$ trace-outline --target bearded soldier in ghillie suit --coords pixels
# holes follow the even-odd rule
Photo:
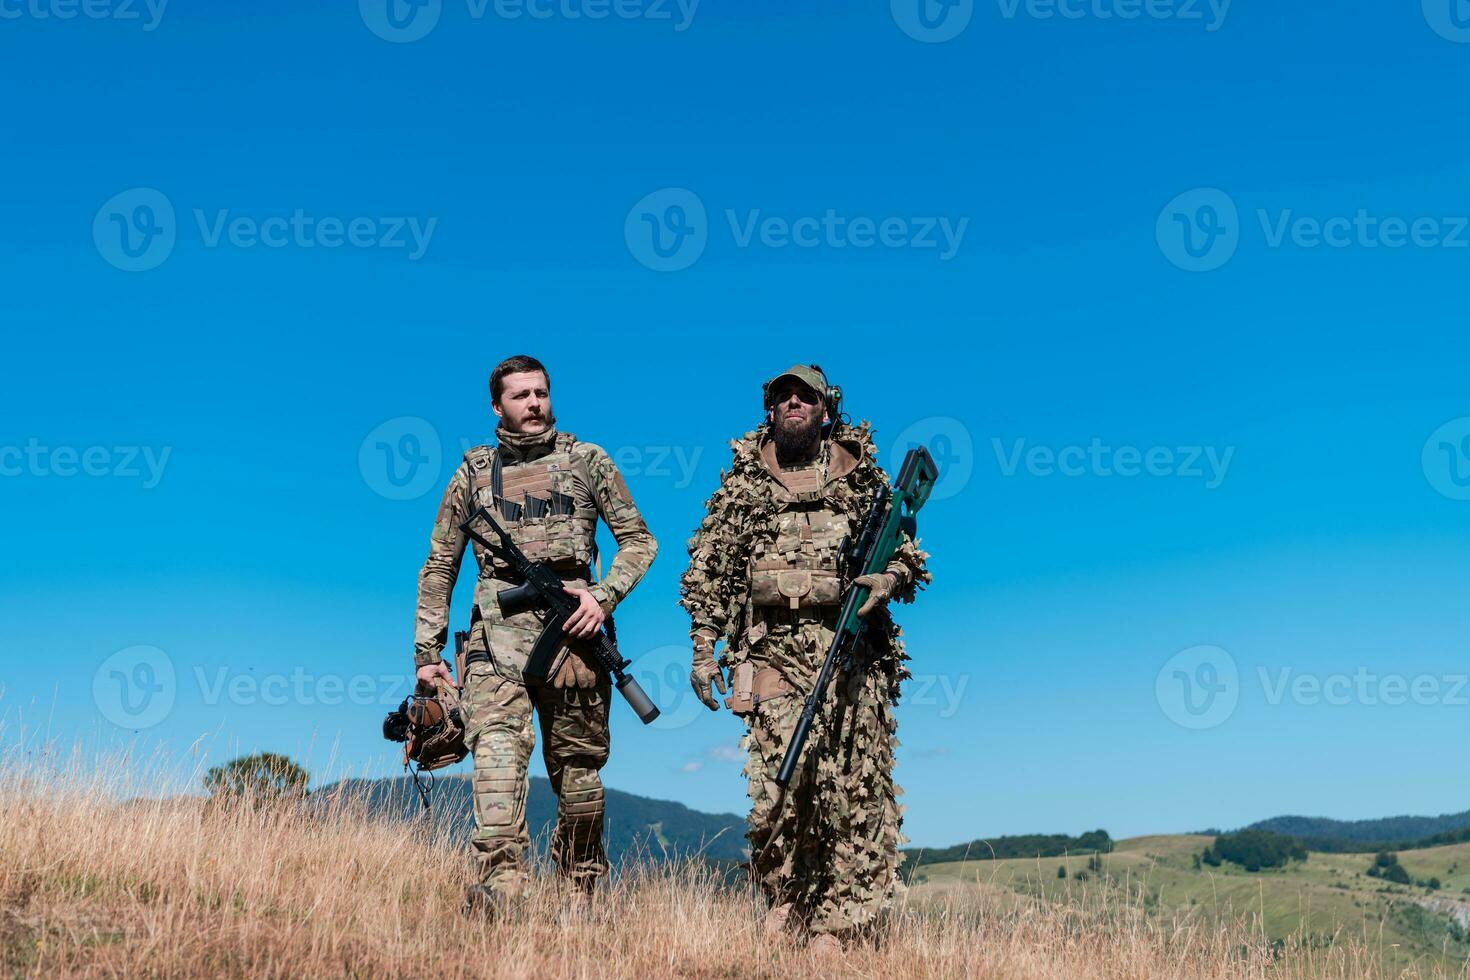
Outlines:
[[[543,626],[534,611],[508,612],[501,608],[500,592],[518,583],[505,563],[476,542],[472,547],[480,572],[460,680],[466,745],[473,756],[474,872],[478,881],[466,890],[466,909],[494,915],[524,895],[528,882],[526,804],[529,759],[536,739],[532,719],[537,716],[548,777],[560,803],[550,853],[559,873],[586,894],[609,869],[603,848],[604,790],[598,773],[608,759],[610,682],[575,641],[592,638],[645,573],[656,555],[656,544],[615,465],[603,449],[556,429],[546,368],[536,359],[520,354],[497,365],[490,377],[491,404],[499,420],[496,445],[471,448],[444,493],[431,537],[430,553],[421,573],[415,637],[416,676],[422,685],[451,679],[440,655],[447,638],[449,602],[468,539],[461,526],[480,505],[495,509],[516,546],[530,557],[548,563],[578,603],[564,627],[573,644],[563,650],[543,683],[526,676],[528,657]],[[618,548],[607,575],[594,583],[595,529],[599,518],[610,528]]]
[[[733,443],[734,457],[690,546],[691,563],[682,580],[682,602],[692,617],[693,689],[710,709],[718,709],[710,685],[727,692],[722,667],[730,669],[731,696],[725,703],[747,723],[748,832],[752,872],[770,903],[765,932],[773,938],[787,929],[809,932],[812,946],[833,950],[873,932],[901,888],[897,873],[901,815],[893,773],[896,723],[892,711],[907,672],[899,630],[887,613],[889,600],[912,601],[918,586],[931,580],[917,542],[905,535],[887,570],[845,581],[841,555],[850,535],[856,535],[876,492],[889,481],[877,462],[869,425],[848,426],[838,419],[840,394],[815,365],[794,367],[765,385],[766,424]],[[833,637],[843,593],[853,583],[871,590],[861,612],[867,624],[852,662],[835,675],[790,785],[783,792],[775,778],[803,704]],[[722,638],[726,644],[718,661],[713,651]]]

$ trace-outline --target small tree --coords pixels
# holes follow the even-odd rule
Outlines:
[[[237,758],[219,766],[211,768],[205,775],[204,784],[213,799],[219,801],[244,799],[263,802],[291,798],[299,799],[307,795],[309,776],[306,770],[285,756],[273,753],[259,753],[254,755]]]

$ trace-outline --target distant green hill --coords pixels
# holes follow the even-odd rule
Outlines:
[[[744,819],[733,814],[712,814],[694,810],[679,803],[648,798],[608,788],[607,797],[606,844],[610,858],[616,862],[630,851],[645,852],[657,860],[697,855],[721,862],[745,861]],[[340,790],[350,796],[365,800],[370,810],[397,820],[423,820],[422,809],[410,778],[406,776],[379,780],[348,779],[313,793],[319,798]],[[473,826],[470,778],[467,774],[439,775],[431,798],[434,829],[467,838]],[[540,848],[545,847],[556,812],[556,800],[546,777],[531,777],[527,808],[527,827]]]
[[[904,850],[903,870],[908,871],[918,866],[963,861],[979,861],[1047,857],[1110,852],[1113,847],[1113,842],[1106,830],[1097,830],[1074,837],[1069,835],[1030,835],[1008,836],[977,840],[944,848],[931,849],[913,848]]]
[[[1415,841],[1446,833],[1470,828],[1470,811],[1433,817],[1415,816],[1400,816],[1368,820],[1346,821],[1319,817],[1279,816],[1251,824],[1247,829],[1262,830],[1305,839],[1351,841],[1365,844],[1386,841]]]

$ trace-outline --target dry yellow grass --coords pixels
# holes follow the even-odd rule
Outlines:
[[[1156,915],[1109,894],[1087,896],[1067,907],[957,888],[930,899],[912,892],[878,946],[851,951],[838,962],[820,959],[795,943],[769,944],[761,938],[759,903],[745,891],[722,888],[711,874],[691,865],[627,867],[586,912],[570,908],[552,882],[543,885],[518,915],[502,923],[467,922],[458,912],[466,871],[463,842],[434,841],[412,829],[371,819],[340,800],[316,811],[285,807],[210,807],[198,801],[124,802],[116,780],[9,765],[0,776],[0,804],[6,816],[0,834],[0,961],[6,974],[37,976],[349,976],[360,977],[559,976],[609,978],[793,976],[1097,978],[1386,977],[1375,951],[1347,941],[1328,949],[1276,950],[1244,923],[1219,927],[1188,916]]]

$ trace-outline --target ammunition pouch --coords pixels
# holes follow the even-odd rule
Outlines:
[[[795,567],[787,561],[779,559],[753,561],[750,596],[751,603],[758,606],[780,606],[792,609],[811,606],[838,605],[842,598],[842,581],[835,569],[816,567]]]
[[[761,703],[787,696],[795,692],[795,688],[774,668],[768,667],[758,668],[749,661],[738,663],[733,669],[731,676],[731,694],[725,700],[726,707],[737,716],[750,715]]]

